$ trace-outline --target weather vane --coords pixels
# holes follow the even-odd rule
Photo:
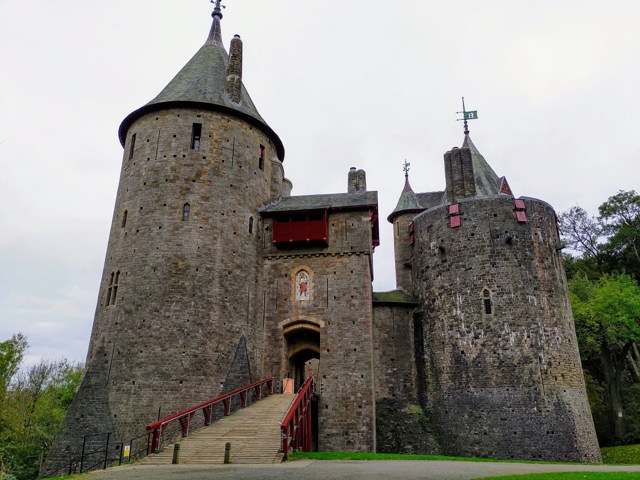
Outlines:
[[[408,173],[410,168],[410,163],[407,162],[405,158],[405,160],[403,166],[403,170],[405,173],[405,177],[408,177]]]
[[[464,100],[464,97],[462,97],[462,101],[463,111],[461,112],[455,112],[458,114],[462,113],[463,114],[463,118],[461,119],[457,119],[457,121],[464,121],[464,134],[467,135],[469,134],[467,120],[477,119],[478,117],[477,110],[471,111],[466,111]]]

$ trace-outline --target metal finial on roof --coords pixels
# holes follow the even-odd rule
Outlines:
[[[214,3],[215,7],[213,12],[211,17],[218,16],[221,20],[223,17],[221,9],[223,8],[227,8],[223,5],[221,5],[221,0],[210,0],[210,3]]]
[[[219,46],[224,48],[221,32],[221,20],[223,16],[221,9],[226,7],[223,5],[221,5],[221,0],[210,0],[210,3],[214,3],[215,7],[212,16],[213,20],[210,32],[207,40],[204,44],[211,44]]]
[[[403,166],[403,170],[405,173],[405,177],[408,177],[408,173],[410,169],[410,163],[407,162],[405,158],[405,160]]]
[[[463,111],[461,112],[455,112],[464,114],[462,119],[457,119],[457,121],[459,121],[463,120],[464,122],[464,132],[465,136],[469,135],[469,132],[467,120],[476,119],[478,118],[477,111],[466,111],[464,100],[464,97],[462,97],[462,101]]]

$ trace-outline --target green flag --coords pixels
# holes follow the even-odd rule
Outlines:
[[[465,120],[476,119],[478,118],[477,111],[467,111],[469,112],[464,112],[464,118]]]

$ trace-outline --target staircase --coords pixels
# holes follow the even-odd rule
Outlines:
[[[224,464],[225,443],[231,442],[231,462],[237,464],[268,464],[281,462],[282,456],[279,452],[281,445],[280,423],[295,396],[291,394],[274,394],[215,422],[180,441],[179,464]],[[137,464],[152,465],[167,465],[172,463],[174,445],[168,445],[160,452],[141,459]]]

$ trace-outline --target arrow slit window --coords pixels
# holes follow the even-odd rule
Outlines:
[[[107,291],[107,295],[106,304],[107,306],[116,304],[117,293],[119,280],[120,271],[111,272],[109,284]]]
[[[483,292],[483,302],[484,312],[487,316],[492,314],[492,304],[490,292],[488,289],[484,289]]]
[[[193,123],[192,127],[192,131],[190,148],[194,150],[199,150],[200,146],[202,128],[202,124],[200,123]]]

